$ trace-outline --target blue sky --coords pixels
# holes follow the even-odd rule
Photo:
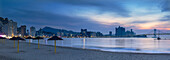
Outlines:
[[[162,30],[170,30],[170,5],[170,1],[168,0],[0,0],[0,16],[3,17],[8,17],[8,18],[18,22],[18,25],[21,25],[26,24],[28,27],[33,26],[37,27],[37,29],[43,27],[48,26],[61,29],[66,29],[76,31],[80,31],[81,28],[86,28],[89,30],[96,31],[100,31],[104,33],[108,33],[108,31],[114,31],[114,28],[120,26],[126,27],[128,29],[133,29],[138,33],[146,33],[146,31],[150,32],[149,31],[155,28]]]

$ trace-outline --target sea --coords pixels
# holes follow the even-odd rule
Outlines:
[[[135,38],[133,37],[129,38],[131,37],[123,38],[62,38],[65,40],[58,40],[56,45],[58,46],[69,47],[78,48],[87,49],[91,49],[103,51],[116,52],[123,52],[140,53],[170,53],[170,35],[161,35],[161,40],[157,40],[156,38],[151,38],[154,36],[152,35],[151,35],[146,38],[141,38],[137,37]],[[44,38],[46,39],[40,40],[40,44],[50,45],[54,45],[54,41],[48,41],[48,38]],[[38,41],[36,40],[31,40],[31,43],[38,43]],[[29,42],[29,40],[26,40],[26,42]]]

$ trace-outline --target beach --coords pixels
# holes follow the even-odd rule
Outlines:
[[[54,46],[46,45],[44,45],[40,44],[40,49],[36,48],[38,47],[38,44],[31,43],[29,47],[29,43],[22,41],[20,41],[19,48],[20,46],[20,51],[21,52],[17,53],[17,42],[15,42],[16,48],[14,48],[14,41],[6,40],[4,42],[0,41],[0,60],[170,60],[170,54],[162,54],[156,53],[158,54],[146,53],[135,53],[119,52],[109,52],[96,50],[84,49],[78,48],[62,47],[57,46],[57,52],[55,55],[54,50]]]

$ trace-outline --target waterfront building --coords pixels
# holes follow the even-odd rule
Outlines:
[[[30,26],[30,35],[34,37],[36,33],[36,28],[32,26],[31,28]]]
[[[116,28],[116,34],[115,35],[119,37],[126,36],[132,36],[136,35],[135,31],[134,33],[132,28],[129,32],[129,30],[125,31],[125,28],[123,27],[118,26],[120,27]]]
[[[22,25],[21,28],[21,35],[23,38],[26,34],[26,25]]]
[[[132,31],[126,31],[126,36],[133,36],[137,34],[133,32],[133,29],[130,30]]]
[[[57,32],[57,36],[61,36],[61,32]]]
[[[87,37],[87,29],[81,29],[80,36],[85,37]]]
[[[92,32],[90,31],[88,32],[87,33],[87,37],[92,37],[90,38],[95,37],[96,37],[96,32]]]
[[[17,36],[17,22],[15,22],[12,20],[10,20],[9,23],[9,31],[8,36]]]
[[[3,25],[1,21],[0,22],[0,33],[3,33],[2,30]]]
[[[43,35],[43,30],[41,28],[37,31],[36,32],[36,36],[43,36],[44,34]]]
[[[80,36],[83,37],[102,37],[104,35],[100,32],[97,32],[87,31],[87,29],[81,29]]]
[[[114,35],[121,37],[121,36],[125,36],[126,35],[125,28],[123,27],[118,26],[120,27],[116,28],[116,34]]]
[[[112,36],[112,31],[109,31],[109,36]]]
[[[20,36],[21,36],[21,27],[18,27],[17,30],[17,35]]]
[[[24,36],[30,36],[29,30],[26,30],[26,35]]]
[[[102,37],[104,35],[100,32],[97,32],[96,35],[96,37]]]
[[[0,18],[0,29],[1,31],[0,32],[5,34],[6,36],[11,37],[17,35],[17,22],[15,22],[12,20],[8,20],[8,18],[5,18],[5,19],[1,17]]]

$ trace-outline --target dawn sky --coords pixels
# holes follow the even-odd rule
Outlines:
[[[126,27],[128,29],[134,29],[137,33],[141,33],[146,31],[150,31],[150,30],[155,28],[163,30],[170,30],[170,0],[0,0],[0,17],[8,17],[8,18],[18,22],[18,25],[22,25],[25,24],[29,26],[34,26],[38,28],[42,28],[45,26],[47,26],[62,29],[66,29],[76,31],[80,31],[81,28],[86,28],[89,30],[95,31],[99,31],[104,33],[108,33],[108,31],[114,31],[114,28],[120,26]]]

